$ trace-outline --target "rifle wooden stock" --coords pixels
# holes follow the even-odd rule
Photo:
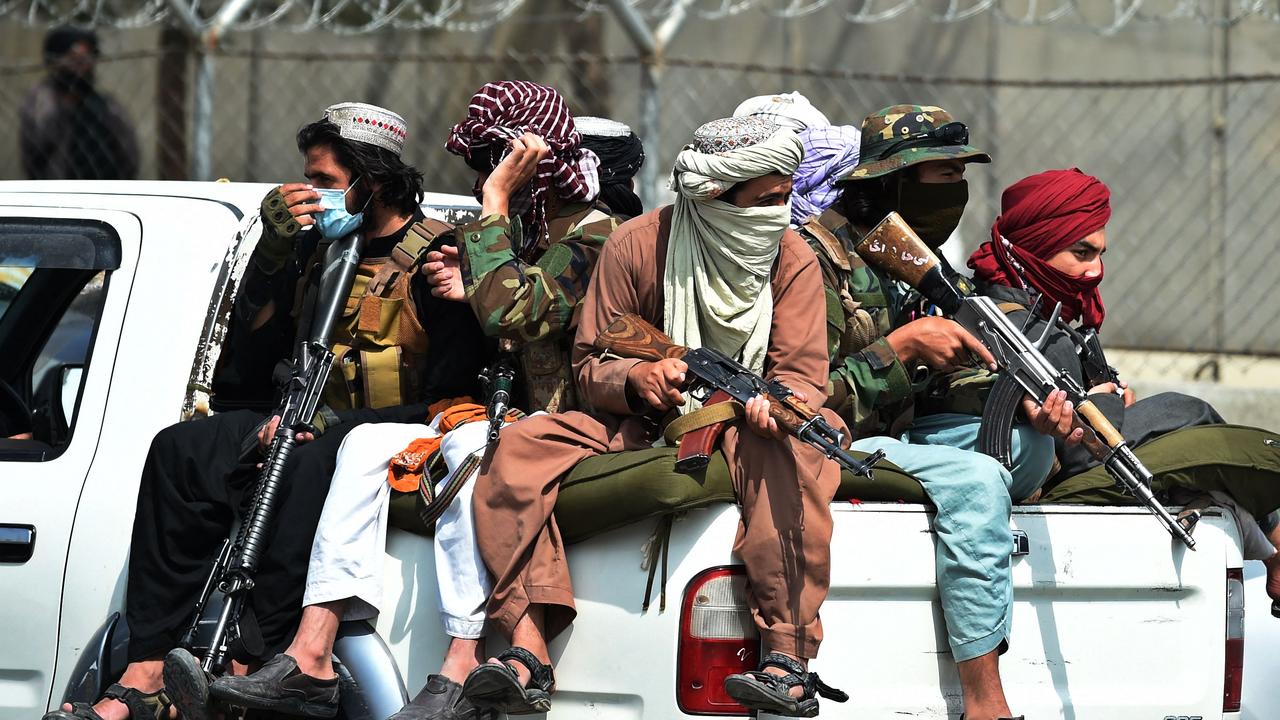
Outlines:
[[[856,251],[865,261],[893,277],[914,287],[919,287],[930,270],[941,264],[933,252],[906,223],[898,213],[892,211],[857,244]]]
[[[599,351],[612,353],[622,357],[639,359],[654,362],[669,358],[680,359],[686,354],[688,348],[676,344],[660,330],[636,314],[628,313],[613,321],[593,342],[594,347]]]

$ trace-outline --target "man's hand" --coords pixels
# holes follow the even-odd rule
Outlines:
[[[684,385],[688,365],[682,360],[669,358],[655,362],[641,362],[632,367],[628,374],[628,384],[635,394],[654,408],[664,411],[685,403],[681,390]]]
[[[268,449],[275,434],[278,428],[281,419],[278,415],[272,417],[270,421],[258,431],[258,440],[260,447],[264,452]],[[295,440],[299,443],[305,443],[314,440],[314,434],[307,432],[295,433]]]
[[[982,343],[953,320],[940,317],[927,317],[913,321],[890,333],[886,338],[892,348],[905,365],[923,364],[935,370],[950,371],[980,363],[988,369],[994,371],[996,367],[994,358]]]
[[[744,418],[748,427],[758,436],[783,441],[788,437],[789,433],[778,425],[776,420],[770,415],[770,401],[766,395],[760,394],[748,400],[745,406]],[[802,403],[807,402],[807,396],[801,392],[793,391],[793,397]]]
[[[14,440],[34,440],[33,432],[23,432],[8,437],[7,439]]]
[[[1032,427],[1042,434],[1063,440],[1068,447],[1079,444],[1083,440],[1084,432],[1082,428],[1073,428],[1075,418],[1073,404],[1067,400],[1066,392],[1055,390],[1046,399],[1043,405],[1038,407],[1029,396],[1024,397],[1022,402],[1024,411]]]
[[[542,138],[531,133],[525,133],[520,137],[510,141],[511,152],[502,160],[485,181],[482,187],[482,216],[495,215],[508,216],[510,199],[533,179],[538,163],[550,155],[552,151]]]
[[[304,183],[290,183],[281,185],[279,189],[289,211],[301,226],[306,227],[315,224],[313,215],[323,212],[325,208],[319,204],[320,196],[314,189],[312,185]]]
[[[458,301],[465,301],[465,291],[460,270],[459,249],[453,245],[443,245],[441,250],[428,252],[422,271],[431,287],[432,295],[449,300]]]
[[[1118,383],[1110,382],[1102,383],[1093,387],[1088,390],[1088,394],[1105,393],[1119,395],[1123,397],[1124,406],[1128,407],[1136,402],[1136,395],[1126,382],[1122,381]]]

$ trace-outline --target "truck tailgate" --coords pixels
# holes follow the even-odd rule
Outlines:
[[[1193,553],[1174,541],[1141,509],[1061,507],[1015,508],[1013,527],[1026,533],[1030,551],[1013,559],[1015,605],[1011,646],[1000,662],[1005,689],[1015,713],[1040,718],[1131,719],[1222,715],[1226,567],[1241,566],[1233,528],[1213,509],[1197,529],[1198,550]],[[927,515],[920,506],[845,505],[838,510],[834,541],[832,591],[822,611],[827,640],[814,668],[854,696],[846,707],[825,703],[824,717],[943,717],[961,712],[960,689],[949,651],[934,578],[934,544]]]
[[[1000,665],[1013,711],[1030,717],[1096,720],[1184,717],[1222,718],[1226,567],[1241,567],[1234,527],[1211,508],[1196,531],[1197,552],[1184,551],[1144,510],[1133,508],[1032,507],[1016,508],[1012,525],[1028,534],[1029,553],[1014,560],[1015,606],[1011,646]],[[948,646],[934,579],[934,542],[925,508],[913,505],[837,503],[831,596],[822,611],[826,639],[813,669],[853,697],[846,705],[822,701],[821,718],[958,718],[961,694]],[[695,576],[712,567],[739,564],[731,552],[738,510],[726,504],[681,515],[671,530],[666,610],[659,611],[659,582],[655,581],[652,608],[641,613],[647,573],[640,569],[641,552],[656,523],[643,521],[567,548],[579,613],[573,625],[551,645],[558,686],[550,720],[686,717],[679,708],[676,672],[683,595]],[[396,531],[390,537],[387,600],[378,625],[401,665],[411,694],[438,664],[445,642],[439,626],[431,541]],[[501,650],[501,642],[491,638],[491,651]],[[743,652],[757,640],[746,638]]]

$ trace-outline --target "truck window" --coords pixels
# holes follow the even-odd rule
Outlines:
[[[0,220],[0,347],[5,349],[0,355],[0,460],[50,460],[71,442],[79,398],[87,374],[95,335],[112,272],[120,267],[121,250],[118,238],[109,226],[95,221],[14,218]]]

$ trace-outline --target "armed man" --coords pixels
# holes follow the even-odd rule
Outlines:
[[[401,116],[376,106],[347,102],[326,108],[323,118],[302,128],[296,137],[308,183],[290,183],[272,190],[262,201],[262,234],[242,281],[213,389],[213,416],[171,426],[156,435],[143,468],[127,578],[126,615],[130,632],[127,669],[97,704],[78,703],[47,714],[49,720],[150,720],[170,717],[169,705],[193,693],[190,683],[170,683],[170,668],[201,670],[186,650],[176,650],[237,511],[254,487],[258,465],[276,430],[271,412],[276,364],[292,355],[297,321],[324,298],[315,298],[318,262],[327,246],[354,232],[363,233],[365,250],[331,346],[335,359],[320,411],[297,435],[298,446],[285,470],[273,524],[265,535],[266,548],[236,634],[244,641],[232,650],[232,658],[243,663],[286,640],[298,616],[307,557],[341,441],[360,422],[423,419],[430,399],[471,393],[486,347],[474,317],[465,307],[434,297],[420,268],[443,223],[423,222],[421,173],[400,159],[408,132]],[[188,719],[204,717],[202,705],[180,702]]]
[[[802,223],[800,230],[818,255],[826,286],[827,336],[830,365],[828,408],[835,408],[860,438],[852,449],[885,451],[887,459],[917,478],[937,510],[933,523],[937,539],[937,578],[951,651],[962,683],[965,718],[987,720],[1011,716],[1000,682],[997,657],[1008,642],[1012,609],[1009,522],[1012,502],[1032,495],[1047,478],[1054,456],[1053,435],[1078,443],[1083,432],[1071,429],[1072,409],[1062,393],[1055,393],[1039,408],[1028,400],[1022,404],[1029,423],[1015,425],[1010,469],[976,450],[980,417],[955,411],[947,399],[957,394],[951,383],[982,381],[995,362],[984,346],[952,320],[936,316],[922,297],[864,264],[853,250],[860,239],[889,213],[896,210],[932,249],[942,246],[958,225],[969,195],[963,176],[968,162],[990,163],[989,155],[968,144],[968,129],[938,106],[895,105],[868,116],[862,124],[858,166],[836,181],[840,193],[831,209]]]
[[[810,311],[821,302],[821,283],[813,254],[788,226],[791,176],[803,153],[796,134],[758,118],[732,118],[704,124],[677,158],[673,179],[678,201],[622,224],[606,244],[582,307],[574,348],[574,363],[583,403],[593,410],[532,417],[509,426],[477,482],[474,501],[481,556],[496,578],[487,617],[512,647],[469,673],[462,692],[472,703],[512,714],[548,711],[555,685],[547,643],[566,628],[575,615],[573,590],[553,510],[562,477],[580,460],[606,453],[650,447],[658,437],[651,416],[690,406],[682,394],[687,367],[680,360],[644,361],[597,353],[593,346],[612,322],[630,314],[666,331],[677,344],[717,349],[758,374],[787,385],[802,399],[821,404],[826,365],[821,318]],[[839,483],[838,469],[821,452],[781,432],[764,397],[747,402],[744,419],[725,430],[723,444],[743,514],[735,549],[744,560],[751,583],[750,604],[768,652],[760,671],[734,677],[732,692],[750,707],[797,716],[816,712],[819,692],[830,698],[844,697],[805,671],[805,661],[816,654],[822,635],[818,611],[829,583],[829,549],[832,527],[829,505]]]
[[[555,89],[529,82],[504,81],[486,84],[470,101],[468,115],[451,130],[446,147],[474,168],[481,218],[458,228],[438,250],[429,253],[426,267],[434,294],[478,317],[485,333],[506,349],[505,357],[486,371],[494,387],[528,411],[566,411],[577,407],[571,379],[569,350],[582,299],[604,242],[619,223],[609,209],[597,201],[601,186],[598,157],[581,147],[581,136],[563,98]],[[451,639],[441,667],[394,720],[471,719],[483,714],[461,694],[463,679],[484,659],[485,605],[492,583],[478,553],[472,506],[473,481],[493,429],[503,422],[502,400],[486,407],[464,402],[449,408],[429,423],[368,425],[350,434],[340,450],[337,471],[313,545],[302,623],[290,647],[251,676],[219,678],[210,689],[215,698],[234,705],[311,717],[333,717],[339,700],[331,657],[340,621],[373,618],[380,606],[388,508],[392,491],[418,492],[426,482],[437,490],[421,516],[433,517],[438,591],[444,630]],[[628,128],[622,126],[619,174],[633,173],[643,155]],[[438,454],[447,470],[443,477],[431,477],[432,454]],[[514,381],[514,388],[501,388],[503,376]],[[502,430],[498,448],[511,430]]]

